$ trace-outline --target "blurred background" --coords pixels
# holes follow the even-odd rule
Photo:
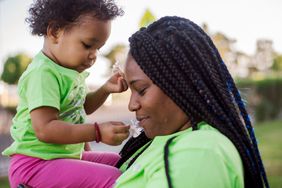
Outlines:
[[[110,76],[112,65],[118,60],[123,66],[128,49],[128,37],[141,27],[149,24],[162,16],[173,15],[184,17],[193,21],[202,27],[210,36],[214,42],[236,82],[245,101],[252,118],[260,149],[271,187],[276,188],[282,188],[282,65],[282,28],[281,24],[282,16],[282,0],[212,0],[153,0],[117,0],[118,4],[124,9],[125,15],[113,21],[111,36],[101,51],[94,66],[89,69],[90,75],[87,79],[87,85],[94,90],[98,87]],[[0,149],[1,153],[12,141],[9,132],[12,118],[15,113],[18,102],[17,91],[17,83],[20,76],[31,61],[34,55],[41,50],[43,43],[43,38],[32,36],[25,19],[28,15],[28,9],[33,2],[32,0],[0,0]],[[123,121],[127,123],[134,118],[134,114],[128,111],[127,107],[130,91],[120,94],[115,94],[110,96],[104,105],[93,114],[87,117],[87,121],[91,122],[96,121],[100,122],[110,120]],[[0,155],[0,187],[9,187],[7,176],[9,158]],[[108,150],[119,152],[121,146],[115,147],[92,143],[94,150]]]

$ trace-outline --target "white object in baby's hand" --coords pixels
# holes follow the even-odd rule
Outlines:
[[[116,61],[113,66],[112,69],[112,73],[114,74],[118,72],[122,73],[121,66],[119,62],[120,61]]]
[[[139,121],[135,120],[131,120],[131,125],[129,131],[131,136],[134,138],[138,137],[141,133],[143,129],[141,126],[140,128]]]

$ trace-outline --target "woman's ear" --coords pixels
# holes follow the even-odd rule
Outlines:
[[[52,22],[50,23],[49,24],[47,28],[47,37],[55,44],[59,43],[58,42],[58,39],[61,34],[62,34],[62,30],[60,28],[56,23]]]

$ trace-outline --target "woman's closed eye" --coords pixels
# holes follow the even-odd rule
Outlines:
[[[146,90],[146,88],[144,88],[142,89],[137,91],[140,96],[143,96],[145,94]]]

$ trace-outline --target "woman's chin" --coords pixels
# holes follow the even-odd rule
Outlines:
[[[147,130],[144,128],[144,132],[147,137],[151,139],[153,139],[156,135],[149,131],[145,131]]]

